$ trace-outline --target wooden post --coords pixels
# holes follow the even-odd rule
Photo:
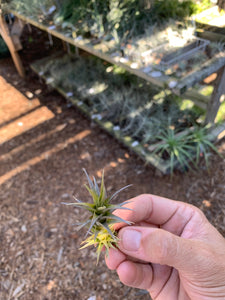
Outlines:
[[[65,41],[63,39],[62,41],[63,49],[66,53],[67,49],[67,46]]]
[[[16,68],[21,77],[25,77],[25,71],[22,64],[21,60],[17,52],[17,50],[10,35],[10,33],[6,22],[3,16],[0,13],[0,33],[1,35],[8,47],[10,52]]]
[[[205,122],[206,124],[210,123],[214,123],[215,119],[221,103],[220,100],[221,97],[224,92],[225,94],[225,67],[223,67],[219,70],[214,87],[214,89],[210,100],[208,103],[207,109]]]
[[[20,41],[20,37],[22,33],[24,26],[24,22],[17,18],[14,19],[13,25],[11,29],[10,34],[11,37],[16,50],[17,51],[21,50],[22,49],[22,45]]]

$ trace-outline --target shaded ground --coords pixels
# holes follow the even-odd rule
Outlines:
[[[140,291],[123,286],[119,281],[115,273],[107,270],[103,258],[96,268],[96,256],[93,249],[78,250],[84,232],[77,232],[74,223],[84,217],[83,212],[77,209],[71,209],[61,204],[62,201],[72,201],[72,193],[82,200],[88,196],[82,184],[87,183],[81,168],[86,168],[90,174],[100,178],[102,169],[105,169],[105,180],[109,193],[132,182],[132,187],[123,192],[116,202],[120,202],[141,193],[151,193],[191,203],[201,208],[213,224],[225,235],[225,204],[224,200],[225,184],[225,164],[223,159],[213,153],[210,157],[210,167],[208,173],[202,161],[197,172],[177,173],[172,178],[160,175],[154,168],[145,164],[83,115],[56,92],[48,89],[28,68],[28,77],[24,80],[18,76],[10,59],[0,60],[0,245],[0,299],[86,299],[96,295],[96,300],[119,299],[149,299],[149,296]],[[22,56],[25,64],[38,54],[26,45]],[[218,146],[221,152],[225,155],[225,144],[222,140]]]

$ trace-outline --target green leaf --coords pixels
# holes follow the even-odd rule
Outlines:
[[[115,215],[110,215],[112,216],[104,216],[104,219],[111,220],[116,220],[118,222],[127,223],[125,224],[131,225],[132,223],[132,222],[125,220]]]
[[[62,202],[60,203],[68,206],[82,206],[88,208],[86,209],[93,208],[93,204],[81,202],[77,203],[70,203]]]
[[[93,227],[96,223],[97,221],[100,217],[101,216],[96,216],[94,213],[93,216],[91,220],[91,223],[89,227],[85,236],[86,238],[88,234],[89,234]]]
[[[122,191],[131,186],[133,185],[131,184],[129,185],[128,185],[122,188],[117,191],[110,197],[109,201],[110,201],[114,198]]]
[[[77,228],[78,232],[80,230],[91,222],[91,220],[88,220],[79,226]],[[76,226],[78,225],[76,224],[75,224]]]
[[[83,172],[84,171],[88,181],[90,189],[94,190],[94,186],[87,172],[86,173],[86,169],[83,168]]]
[[[98,196],[100,196],[100,191],[97,183],[95,177],[93,177],[94,182],[95,186],[95,190]]]
[[[104,183],[104,170],[102,174],[102,178],[100,192],[98,203],[99,201],[98,205],[103,206],[99,204],[103,203],[102,204],[104,203],[105,196],[106,198],[106,193]]]
[[[90,189],[87,185],[84,185],[86,189],[87,189],[93,200],[93,203],[97,205],[98,207],[99,203],[99,197],[95,190],[94,189]]]
[[[97,225],[102,226],[104,229],[108,230],[107,231],[113,239],[116,239],[116,237],[113,233],[109,227],[106,222],[104,223],[97,222]]]

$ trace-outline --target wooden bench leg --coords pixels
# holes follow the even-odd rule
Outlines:
[[[0,17],[0,33],[1,35],[8,47],[10,52],[16,68],[21,77],[25,77],[25,71],[20,58],[17,52],[16,48],[10,35],[10,33],[6,22],[3,16],[1,14]]]
[[[220,100],[221,96],[225,93],[225,67],[222,67],[218,73],[215,84],[213,92],[210,100],[207,107],[206,117],[205,122],[207,124],[216,122],[215,121],[215,119],[221,103]]]

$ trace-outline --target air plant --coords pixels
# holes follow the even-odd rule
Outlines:
[[[31,0],[33,1],[27,0],[22,0],[24,1],[18,0],[11,0],[13,1],[9,1],[9,7],[14,10],[26,16],[31,16],[37,19],[45,19],[50,16],[52,12],[56,9],[57,3],[53,0]]]
[[[190,138],[190,134],[189,131],[185,132],[177,133],[176,132],[173,128],[169,127],[170,128],[166,128],[164,132],[161,132],[161,134],[155,137],[160,141],[156,146],[154,152],[155,153],[159,153],[163,158],[163,155],[169,156],[168,157],[170,165],[170,170],[171,174],[173,174],[174,168],[177,162],[183,170],[187,167],[190,167],[190,163],[193,162],[193,157],[192,153],[194,152],[194,147]]]
[[[151,117],[147,123],[146,122],[145,127],[142,133],[143,137],[142,138],[142,142],[143,144],[147,143],[150,144],[153,142],[155,142],[156,136],[160,133],[162,129],[162,125],[161,120],[155,117]]]
[[[192,133],[192,137],[191,135],[192,140],[195,145],[196,151],[196,162],[198,165],[200,158],[200,157],[204,157],[207,168],[209,163],[208,159],[209,151],[212,150],[216,153],[222,157],[222,156],[214,145],[210,140],[210,135],[208,132],[208,128],[207,126],[205,127],[195,127],[194,131]]]
[[[74,198],[76,202],[74,203],[62,203],[64,204],[83,208],[90,212],[90,217],[82,222],[76,224],[79,225],[78,230],[86,226],[88,227],[85,239],[81,244],[82,245],[80,249],[83,249],[92,245],[96,245],[97,259],[97,263],[98,263],[101,252],[104,247],[106,251],[106,255],[108,255],[109,249],[117,247],[118,240],[117,233],[113,226],[115,223],[122,222],[131,225],[131,222],[124,220],[112,213],[117,209],[131,210],[123,206],[129,202],[127,201],[120,204],[111,204],[110,202],[117,196],[119,192],[130,186],[130,185],[124,187],[115,192],[111,197],[107,196],[106,190],[104,182],[104,171],[102,175],[100,188],[96,181],[94,176],[92,181],[85,169],[84,170],[89,184],[85,186],[92,198],[92,203],[87,203],[80,200],[75,197]]]

